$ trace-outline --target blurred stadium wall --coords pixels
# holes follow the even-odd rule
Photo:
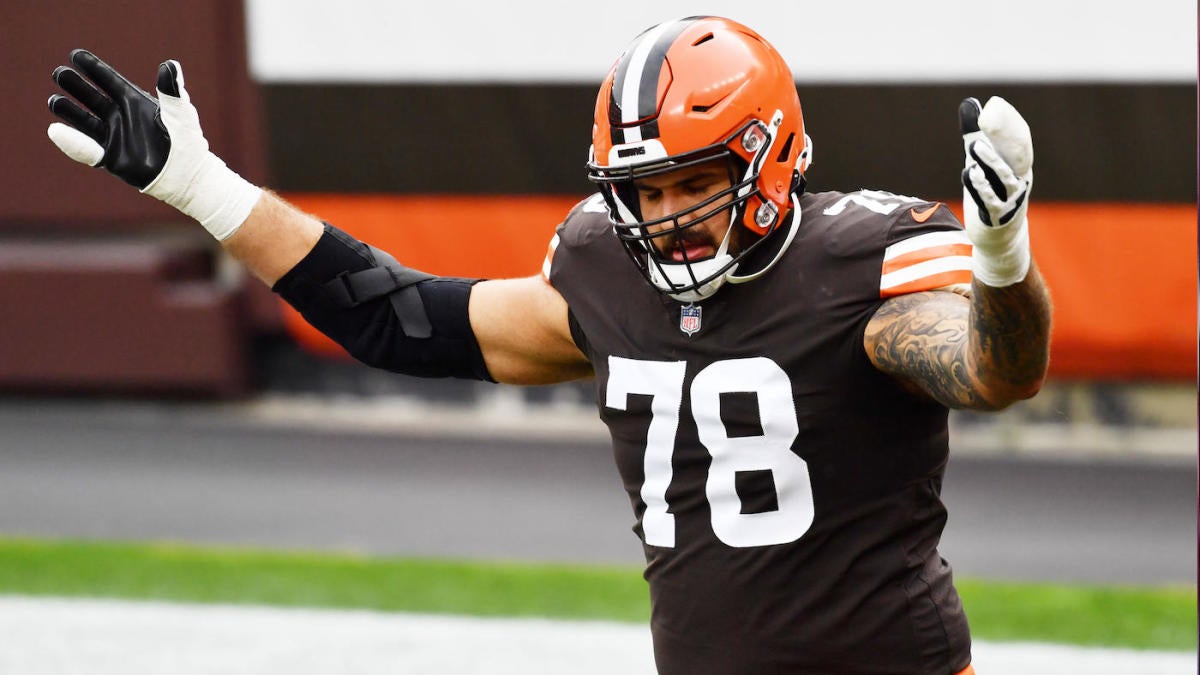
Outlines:
[[[280,330],[279,311],[269,292],[250,291],[240,274],[221,261],[213,241],[172,209],[140,195],[99,171],[89,171],[62,156],[45,137],[51,119],[45,100],[57,90],[49,75],[77,47],[89,48],[148,90],[153,87],[158,62],[175,57],[185,64],[188,87],[194,91],[211,147],[251,180],[268,179],[258,86],[248,78],[243,4],[238,0],[180,3],[122,0],[101,3],[0,0],[0,61],[6,64],[6,77],[0,80],[0,93],[8,103],[0,133],[5,172],[0,187],[0,305],[3,309],[3,329],[0,333],[0,389],[11,392],[164,394],[222,396],[242,394],[251,387],[250,335]]]
[[[313,384],[295,371],[343,367],[316,355],[337,353],[214,253],[216,248],[172,212],[65,161],[43,137],[50,72],[75,45],[92,49],[149,87],[158,60],[181,59],[212,145],[231,165],[353,233],[394,252],[409,264],[438,273],[490,277],[536,273],[555,224],[568,207],[591,191],[584,174],[595,88],[622,46],[637,32],[661,20],[696,13],[694,3],[618,1],[597,6],[541,0],[485,5],[462,1],[414,4],[383,1],[222,0],[185,6],[127,0],[89,9],[73,2],[3,3],[9,39],[0,48],[16,76],[0,86],[18,105],[0,138],[11,159],[0,203],[0,305],[8,310],[0,348],[0,389],[234,395],[272,384],[301,388]],[[952,0],[893,2],[759,4],[720,0],[701,7],[757,27],[792,63],[816,151],[810,190],[878,188],[945,201],[957,210],[961,148],[954,114],[963,96],[1001,94],[1021,108],[1035,132],[1038,177],[1032,211],[1035,252],[1057,300],[1052,369],[1057,382],[1082,383],[1194,383],[1196,375],[1196,6],[1171,0],[1146,0],[1133,11],[1125,4],[1022,0],[1005,5],[1006,17]]]

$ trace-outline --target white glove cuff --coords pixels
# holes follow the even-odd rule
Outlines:
[[[1019,283],[1025,279],[1031,263],[1031,256],[1027,222],[1027,218],[1021,217],[1018,222],[1013,222],[1009,226],[998,228],[982,226],[973,229],[968,233],[973,245],[973,271],[975,279],[990,287],[1001,288]],[[966,201],[968,209],[974,206],[972,202]]]
[[[218,240],[223,241],[233,234],[246,219],[261,195],[262,189],[254,185],[227,167],[223,161],[211,152],[206,152],[184,185],[164,185],[175,181],[162,180],[168,173],[167,169],[142,191],[164,201],[196,220]]]

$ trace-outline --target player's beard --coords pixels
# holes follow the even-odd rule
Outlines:
[[[704,221],[672,230],[655,241],[656,251],[660,260],[669,263],[694,262],[707,259],[715,255],[726,232],[718,228],[706,227]],[[736,228],[730,235],[729,252],[735,254],[740,242]],[[683,256],[686,251],[686,260]]]

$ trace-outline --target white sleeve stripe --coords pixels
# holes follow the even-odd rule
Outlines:
[[[969,273],[972,269],[972,258],[968,256],[948,256],[914,264],[886,274],[882,275],[880,281],[880,290],[885,290],[903,285],[924,277],[927,277],[946,272],[965,271]]]
[[[951,230],[947,231],[932,232],[915,236],[895,243],[885,248],[884,261],[922,249],[941,246],[962,244],[970,245],[970,241],[963,230]]]
[[[548,280],[550,275],[552,264],[553,253],[555,252],[560,241],[560,236],[556,233],[549,242],[547,254],[543,261],[542,270],[542,275]]]

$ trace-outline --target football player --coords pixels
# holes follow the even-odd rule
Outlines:
[[[633,40],[604,79],[597,100],[588,173],[599,192],[570,211],[557,229],[540,276],[500,280],[442,278],[419,272],[242,179],[209,151],[176,61],[159,66],[156,97],[142,91],[89,52],[77,50],[53,78],[70,97],[52,96],[50,137],[69,157],[103,169],[198,220],[224,247],[312,322],[367,364],[414,375],[537,384],[591,377],[646,553],[656,663],[662,673],[972,673],[968,623],[938,542],[947,517],[939,493],[948,456],[947,409],[999,409],[1038,392],[1048,361],[1049,298],[1030,255],[1027,218],[1033,159],[1029,126],[1003,99],[965,100],[958,111],[965,152],[964,187],[965,229],[945,205],[880,191],[807,193],[804,183],[814,156],[792,74],[776,50],[748,27],[717,17],[691,17],[656,25]]]

